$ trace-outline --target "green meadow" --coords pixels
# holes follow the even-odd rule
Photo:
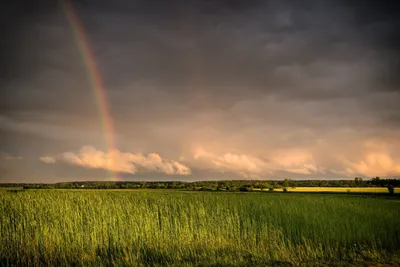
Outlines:
[[[37,266],[41,265],[64,266],[163,266],[167,265],[182,266],[366,266],[380,264],[400,264],[400,201],[399,197],[341,194],[322,194],[251,192],[194,192],[154,190],[121,191],[71,190],[24,190],[11,192],[0,189],[0,266]]]

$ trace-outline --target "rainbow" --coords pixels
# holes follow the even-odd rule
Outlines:
[[[114,138],[115,132],[113,122],[110,111],[110,108],[107,99],[107,95],[101,74],[98,68],[86,34],[83,26],[70,0],[60,0],[62,9],[63,9],[70,26],[71,27],[79,49],[84,61],[87,71],[88,78],[90,81],[99,114],[105,141],[105,148],[109,153],[117,149],[116,148]],[[112,180],[118,180],[118,173],[114,170],[112,161],[108,158],[108,168]]]

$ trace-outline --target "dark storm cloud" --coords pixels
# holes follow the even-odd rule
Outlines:
[[[215,101],[217,106],[227,101],[231,104],[245,97],[258,97],[262,94],[269,93],[298,98],[326,98],[350,96],[360,93],[352,84],[345,84],[332,90],[321,90],[314,84],[324,77],[342,79],[341,73],[336,73],[329,69],[336,65],[352,72],[367,64],[372,65],[370,72],[361,70],[362,77],[354,82],[374,83],[379,90],[398,88],[395,74],[398,55],[391,48],[396,47],[397,30],[397,17],[393,15],[395,8],[385,3],[359,5],[351,2],[342,5],[329,1],[284,2],[278,1],[154,1],[75,1],[74,4],[84,24],[109,90],[133,84],[155,84],[187,101],[195,89],[200,90],[205,102]],[[19,51],[20,57],[29,58],[31,62],[24,62],[20,68],[27,68],[27,72],[41,65],[51,68],[43,77],[54,77],[53,82],[61,81],[72,70],[78,68],[74,75],[80,81],[84,80],[85,72],[79,64],[70,65],[65,59],[67,53],[74,54],[67,28],[59,14],[55,18],[42,19],[33,30],[37,40],[23,39],[33,47],[25,47]],[[46,5],[30,9],[30,13],[44,13]],[[33,53],[29,50],[43,51],[54,45],[54,53]],[[60,48],[64,42],[69,43],[65,51]],[[371,88],[362,88],[363,93]],[[243,88],[247,88],[247,93],[243,94]],[[28,55],[22,53],[26,48]]]
[[[21,38],[19,31],[28,23],[30,23],[32,18],[37,15],[51,10],[50,8],[52,1],[47,0],[36,2],[20,0],[16,1],[11,1],[7,0],[2,2],[0,12],[0,33],[2,37],[0,40],[0,67],[1,73],[0,77],[3,81],[18,76],[18,63],[20,63],[18,54],[19,52]]]
[[[356,26],[360,26],[362,36],[364,43],[368,44],[377,49],[385,60],[386,65],[382,67],[376,81],[377,85],[381,85],[381,90],[393,90],[398,92],[400,87],[399,72],[400,74],[400,33],[398,29],[400,25],[400,9],[399,4],[394,1],[369,1],[365,2],[355,1],[351,1],[346,3],[353,13]]]
[[[88,2],[80,8],[87,27],[108,87],[113,88],[131,83],[155,84],[187,101],[196,89],[202,95],[196,102],[206,102],[220,106],[229,105],[246,97],[254,98],[267,93],[288,97],[312,99],[353,96],[372,90],[389,90],[397,87],[395,74],[398,55],[391,47],[395,47],[397,19],[391,16],[387,17],[381,16],[387,8],[374,5],[360,8],[356,5],[338,5],[333,2],[305,2],[301,4],[285,3],[274,1],[263,3],[252,1],[246,3],[202,1],[188,3],[177,1],[151,5],[136,0],[123,11],[124,4],[121,0],[114,8],[113,12],[107,12],[108,5],[98,8],[99,14],[93,11],[96,7]],[[341,71],[359,75],[345,84],[322,90],[318,82],[330,83],[323,78],[342,80],[344,75]],[[245,95],[242,88],[247,88]],[[136,15],[133,19],[130,12]]]
[[[103,79],[117,131],[118,149],[134,152],[155,152],[172,159],[183,156],[195,176],[200,165],[207,169],[217,168],[209,163],[191,163],[189,147],[195,146],[203,159],[218,163],[225,170],[241,174],[249,169],[258,174],[270,169],[279,172],[280,168],[307,175],[327,175],[344,175],[346,168],[367,172],[360,160],[367,162],[381,162],[385,166],[397,166],[397,154],[392,153],[389,160],[381,154],[374,154],[367,159],[360,159],[349,150],[350,144],[376,138],[388,140],[397,134],[400,128],[400,96],[399,7],[394,1],[212,1],[78,0],[71,2],[81,20]],[[102,146],[102,132],[95,95],[77,41],[58,1],[10,1],[1,7],[0,72],[0,137],[11,154],[26,146],[30,153],[42,156],[78,149],[85,145]],[[325,156],[330,151],[346,154],[342,161]],[[315,173],[310,173],[317,164],[326,166]],[[282,150],[294,148],[289,158]],[[270,160],[266,163],[253,153]],[[308,152],[314,155],[313,167]],[[287,158],[297,163],[291,166]],[[246,155],[237,158],[235,153]]]

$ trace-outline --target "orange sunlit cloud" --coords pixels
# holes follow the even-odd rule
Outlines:
[[[188,167],[174,160],[165,159],[156,153],[149,153],[147,156],[140,153],[126,153],[115,150],[108,152],[104,152],[90,146],[84,146],[78,153],[70,152],[64,152],[57,157],[57,161],[65,162],[71,164],[93,169],[103,169],[125,173],[134,174],[140,171],[145,172],[155,172],[164,173],[168,175],[176,174],[179,175],[188,175],[192,172]],[[40,158],[44,163],[55,163],[55,158],[48,156]]]

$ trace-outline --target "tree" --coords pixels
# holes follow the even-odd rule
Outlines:
[[[371,183],[376,186],[380,186],[381,185],[381,181],[379,177],[376,177],[371,179]]]
[[[388,185],[388,190],[390,195],[393,195],[394,193],[394,186],[392,185]]]
[[[246,192],[253,191],[253,187],[244,185],[245,186],[241,186],[239,190],[243,192]]]
[[[288,179],[284,179],[283,186],[283,187],[287,188],[285,187],[289,187],[289,180]]]

